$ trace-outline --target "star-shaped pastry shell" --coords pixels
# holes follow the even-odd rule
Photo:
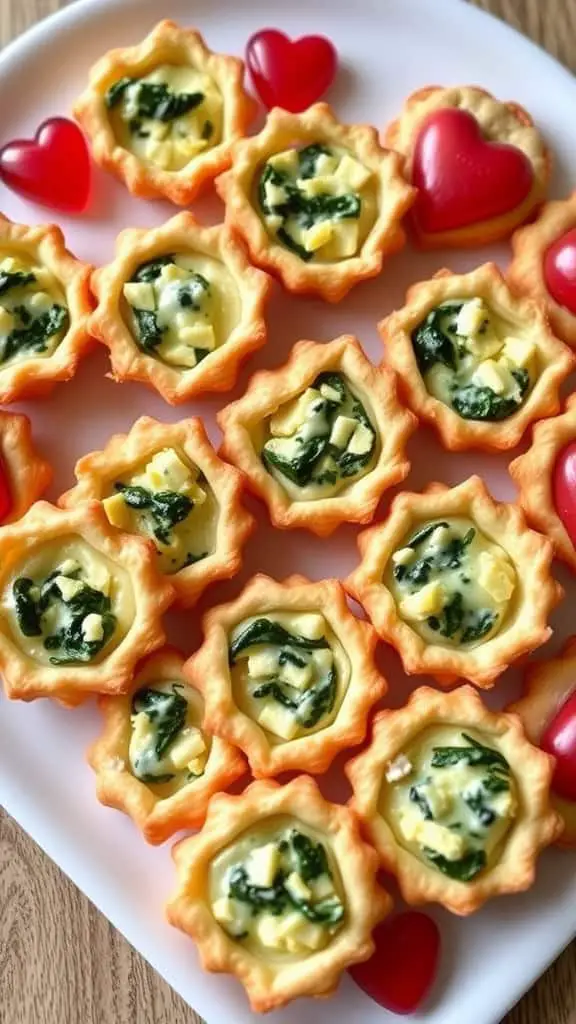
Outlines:
[[[376,881],[377,858],[374,850],[362,840],[357,818],[349,809],[326,801],[311,777],[299,776],[283,787],[272,781],[254,782],[239,796],[217,795],[211,800],[205,825],[198,835],[178,842],[173,851],[178,877],[178,885],[166,908],[168,920],[196,941],[203,968],[209,971],[234,974],[245,988],[253,1010],[261,1013],[281,1007],[299,996],[327,997],[335,992],[342,971],[352,964],[368,959],[374,951],[371,930],[390,912],[392,901],[388,894]],[[301,958],[268,960],[250,952],[226,933],[212,915],[207,888],[207,876],[212,859],[250,827],[277,816],[286,816],[314,832],[328,848],[338,871],[340,886],[346,907],[344,922],[327,947]]]
[[[255,113],[256,105],[243,86],[244,63],[237,58],[215,53],[207,48],[200,33],[194,29],[181,28],[169,19],[159,23],[139,45],[114,49],[105,54],[91,69],[88,86],[74,104],[74,115],[87,135],[95,162],[119,178],[133,195],[143,199],[167,198],[180,207],[188,205],[209,182],[230,165],[231,144],[244,135]],[[222,124],[220,141],[201,150],[177,171],[164,168],[151,160],[142,159],[123,145],[116,136],[106,98],[109,89],[124,78],[141,78],[166,65],[192,69],[211,81],[222,100]]]
[[[546,642],[552,631],[547,624],[549,613],[562,597],[563,590],[550,574],[553,551],[550,540],[528,528],[522,511],[515,505],[495,502],[480,478],[473,476],[452,489],[440,484],[432,484],[422,493],[402,493],[395,498],[386,521],[359,534],[358,542],[362,562],[344,583],[348,592],[364,606],[379,636],[398,650],[406,673],[430,674],[443,686],[449,686],[460,676],[481,688],[489,688],[513,661]],[[476,646],[461,650],[445,645],[429,643],[401,616],[395,599],[384,578],[393,553],[402,548],[410,534],[420,526],[451,517],[467,517],[485,538],[499,546],[507,555],[516,573],[515,588],[499,631]]]
[[[276,775],[286,770],[300,770],[318,774],[325,772],[338,752],[363,741],[370,709],[386,692],[387,684],[376,668],[373,657],[378,636],[369,624],[356,618],[349,609],[343,587],[334,579],[314,583],[299,575],[290,576],[281,583],[259,573],[246,586],[238,598],[230,603],[212,608],[203,618],[204,643],[184,666],[184,674],[203,695],[206,704],[205,721],[207,728],[240,748],[248,758],[253,775],[258,778]],[[327,725],[312,728],[306,733],[287,740],[274,736],[239,706],[234,690],[229,655],[229,647],[232,631],[247,619],[265,618],[279,612],[297,615],[311,612],[322,616],[333,636],[332,653],[337,670],[338,688],[335,705],[336,709]]]
[[[364,279],[376,276],[381,270],[384,258],[401,249],[406,238],[400,222],[415,198],[415,190],[408,186],[401,173],[399,156],[379,146],[376,129],[366,125],[345,125],[339,122],[327,103],[317,103],[298,115],[276,107],[269,113],[265,126],[257,135],[240,141],[233,146],[231,169],[217,179],[216,187],[226,206],[226,222],[246,241],[253,263],[276,274],[289,292],[317,295],[330,302],[339,302],[355,284]],[[377,215],[356,256],[330,262],[307,262],[271,237],[256,207],[256,174],[271,157],[295,145],[306,145],[319,144],[344,150],[371,172],[375,179]]]
[[[114,494],[114,481],[142,469],[154,455],[167,449],[182,453],[203,475],[215,500],[217,521],[213,550],[205,557],[166,577],[174,588],[177,602],[186,607],[192,605],[209,584],[218,580],[231,578],[240,570],[243,545],[254,529],[255,521],[240,503],[243,485],[240,473],[216,456],[200,418],[191,418],[175,423],[161,423],[150,417],[142,416],[135,422],[127,435],[113,435],[104,449],[83,456],[74,467],[78,484],[59,498],[59,505],[67,509],[92,500],[102,500]]]
[[[473,247],[506,238],[545,200],[552,164],[551,155],[528,112],[517,103],[499,101],[485,90],[476,86],[428,86],[415,91],[407,99],[400,117],[390,123],[384,133],[384,143],[403,156],[406,178],[412,181],[412,165],[417,136],[426,119],[435,112],[447,108],[463,110],[475,117],[483,136],[488,142],[509,144],[518,149],[529,159],[533,173],[533,184],[529,193],[519,206],[501,215],[462,227],[427,234],[414,216],[413,223],[418,244],[422,248],[459,247]]]
[[[516,446],[529,425],[535,420],[554,415],[560,407],[558,388],[574,367],[574,355],[552,333],[542,307],[532,300],[513,296],[496,264],[487,263],[466,274],[455,274],[445,269],[440,271],[430,280],[414,284],[408,289],[405,305],[381,321],[378,328],[386,349],[386,358],[400,378],[403,398],[420,419],[431,424],[439,435],[444,446],[451,451],[477,449],[490,450],[506,450]],[[497,420],[466,419],[429,392],[418,366],[411,335],[433,310],[452,299],[481,299],[497,317],[518,327],[536,347],[538,374],[528,396],[515,412],[505,418]]]
[[[551,807],[549,789],[553,768],[553,759],[529,743],[525,737],[519,718],[515,715],[489,712],[473,688],[465,686],[448,693],[441,693],[429,687],[422,687],[413,693],[404,708],[380,712],[376,717],[371,745],[345,766],[354,792],[350,804],[360,817],[385,869],[396,876],[403,898],[411,905],[437,901],[455,914],[466,915],[473,913],[492,897],[526,890],[534,883],[537,854],[557,838],[563,827],[560,817]],[[402,845],[379,807],[387,770],[408,745],[413,745],[418,736],[431,728],[445,725],[473,729],[487,739],[487,745],[499,751],[507,760],[518,791],[518,808],[496,862],[468,882],[452,879]]]
[[[547,251],[562,236],[576,227],[576,190],[567,199],[550,201],[543,206],[537,219],[532,223],[516,231],[511,239],[513,258],[506,272],[506,277],[512,289],[520,293],[539,300],[544,304],[553,329],[558,336],[569,345],[576,347],[576,315],[553,298],[546,284],[544,263]]]
[[[409,472],[410,464],[405,453],[405,446],[416,425],[416,418],[399,403],[395,375],[385,367],[375,368],[367,359],[357,339],[350,335],[343,335],[328,344],[304,340],[296,343],[287,362],[278,369],[258,371],[251,379],[244,396],[221,411],[216,418],[223,432],[222,454],[245,474],[249,488],[266,503],[273,524],[279,528],[305,528],[320,536],[327,536],[342,522],[370,522],[383,492],[403,480]],[[260,454],[264,439],[262,426],[279,408],[311,387],[316,378],[324,372],[336,372],[344,376],[362,402],[377,433],[378,455],[372,468],[333,496],[298,501],[293,498],[265,467]]]
[[[50,484],[52,477],[52,466],[38,454],[33,443],[31,425],[27,416],[0,411],[0,471],[5,475],[12,506],[8,514],[2,521],[3,526],[16,521],[21,518],[31,505],[40,497]]]
[[[32,700],[39,697],[54,697],[68,706],[77,705],[92,693],[120,694],[129,687],[134,667],[138,660],[163,644],[165,637],[160,617],[173,600],[173,588],[156,571],[154,547],[142,538],[120,533],[110,525],[99,502],[91,502],[65,511],[39,500],[17,523],[3,527],[0,533],[0,670],[7,696],[12,699]],[[51,571],[63,558],[70,560],[78,554],[98,566],[102,565],[115,583],[110,605],[121,635],[110,640],[90,663],[50,663],[48,648],[41,659],[23,647],[23,635],[11,610],[11,583],[28,571],[33,576],[39,573],[44,548]]]
[[[507,710],[516,714],[520,717],[526,734],[531,743],[538,745],[546,729],[566,702],[571,698],[576,689],[576,637],[571,637],[564,646],[560,656],[547,662],[534,665],[529,668],[526,675],[524,693],[520,700],[510,705]],[[551,799],[553,805],[563,818],[566,827],[559,839],[559,844],[576,848],[576,803],[556,794],[552,783]]]
[[[149,656],[139,664],[128,691],[124,695],[98,697],[98,705],[104,719],[103,732],[88,750],[88,760],[96,775],[96,790],[99,801],[106,806],[115,808],[129,815],[150,844],[160,844],[182,829],[199,828],[204,821],[209,800],[215,793],[223,791],[246,772],[246,762],[236,749],[220,738],[210,736],[209,752],[203,774],[170,795],[162,795],[134,775],[130,766],[129,751],[131,731],[132,697],[141,689],[162,681],[179,682],[183,686],[190,685],[182,675],[183,656],[175,649],[167,647]],[[202,700],[196,693],[199,714],[198,727],[202,727]]]
[[[87,329],[87,322],[93,306],[90,290],[90,279],[92,267],[76,259],[66,248],[63,233],[57,225],[49,225],[29,227],[11,222],[0,214],[0,250],[2,258],[11,257],[27,268],[41,270],[45,278],[39,283],[41,291],[44,287],[60,307],[66,309],[68,320],[61,339],[51,355],[34,354],[0,367],[0,403],[8,403],[48,394],[57,382],[70,380],[74,375],[80,359],[94,345]]]
[[[98,305],[90,320],[90,332],[109,348],[114,380],[136,380],[155,388],[168,403],[176,405],[204,393],[227,391],[234,385],[241,362],[266,342],[264,310],[272,282],[270,278],[248,264],[244,251],[225,226],[206,227],[199,224],[190,212],[182,212],[160,227],[147,229],[125,229],[117,238],[115,260],[92,275],[92,287],[98,299]],[[212,259],[222,265],[230,293],[239,309],[237,322],[225,340],[192,368],[181,368],[146,353],[137,342],[127,320],[128,308],[124,309],[123,288],[142,264],[173,253],[178,253]],[[220,302],[225,303],[228,295],[223,295]]]
[[[555,554],[576,571],[576,550],[556,508],[553,489],[553,478],[556,461],[566,447],[576,441],[576,396],[572,395],[567,401],[565,410],[561,415],[534,425],[532,443],[528,450],[510,463],[509,472],[518,488],[518,500],[531,524],[549,537],[554,546]]]

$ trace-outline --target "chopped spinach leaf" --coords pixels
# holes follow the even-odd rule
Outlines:
[[[318,143],[313,143],[301,149],[298,154],[299,170],[299,177],[303,179],[309,179],[314,177],[316,173],[316,166],[318,159],[321,155],[331,156],[330,148]]]
[[[433,755],[431,761],[431,767],[436,768],[450,767],[462,763],[474,766],[496,767],[509,773],[509,766],[505,757],[498,751],[483,744],[463,732],[461,737],[469,744],[468,746],[440,747],[433,748]]]
[[[158,324],[155,312],[150,310],[145,310],[132,307],[131,310],[136,323],[138,344],[147,354],[154,354],[156,349],[162,341],[163,333]]]
[[[214,129],[213,123],[209,120],[205,120],[202,130],[201,134],[201,138],[206,141],[210,139],[213,133]]]
[[[498,615],[488,609],[481,609],[473,614],[470,618],[466,627],[463,631],[460,642],[463,644],[474,642],[480,640],[490,632],[498,619]]]
[[[186,699],[179,694],[175,688],[169,693],[155,690],[151,687],[146,687],[139,690],[134,696],[132,703],[132,710],[133,714],[144,712],[154,727],[155,736],[154,751],[157,759],[161,759],[185,724],[188,706]],[[154,781],[159,781],[157,776]]]
[[[4,362],[20,352],[42,352],[47,349],[49,339],[67,327],[69,318],[67,309],[55,303],[50,309],[33,319],[24,307],[19,307],[13,312],[20,312],[20,319],[24,326],[19,328],[14,328],[7,337],[1,359]],[[26,316],[22,315],[21,311],[25,312]]]
[[[163,267],[171,264],[175,261],[173,254],[167,254],[155,258],[140,265],[135,272],[130,280],[134,282],[152,283],[160,276]]]
[[[299,445],[297,453],[290,458],[285,457],[279,450],[280,444],[273,438],[266,443],[262,451],[262,459],[267,469],[275,468],[286,477],[301,488],[312,481],[314,473],[314,468],[318,460],[324,453],[328,444],[328,435],[312,437]]]
[[[0,270],[0,296],[14,287],[23,287],[36,281],[36,276],[31,272],[27,273],[18,271],[12,272],[4,270]]]
[[[435,820],[429,803],[420,786],[415,785],[410,787],[409,794],[409,799],[417,805],[421,812],[424,819],[427,820]]]
[[[472,851],[460,859],[452,861],[432,849],[425,848],[425,853],[427,857],[442,873],[455,880],[463,882],[472,881],[486,867],[487,861],[486,853],[482,850]]]
[[[265,618],[258,618],[243,629],[229,647],[229,662],[232,666],[236,661],[240,652],[257,645],[268,644],[279,646],[299,647],[305,650],[311,650],[329,647],[329,643],[324,637],[313,639],[291,633],[278,623]]]
[[[293,239],[291,235],[282,226],[277,229],[276,234],[277,238],[289,249],[297,255],[303,260],[307,262],[313,258],[313,252],[309,251]]]
[[[326,852],[322,844],[313,842],[310,838],[294,828],[289,835],[289,841],[295,858],[297,871],[305,882],[312,880],[325,873],[329,874],[328,862]]]
[[[499,421],[513,414],[521,405],[530,384],[530,378],[526,369],[512,370],[512,375],[518,384],[520,393],[518,398],[498,396],[490,387],[470,384],[457,389],[452,393],[451,402],[454,409],[462,418],[470,420],[487,421]]]
[[[276,916],[283,913],[289,902],[289,896],[283,885],[283,874],[278,875],[274,885],[267,887],[253,885],[248,882],[248,877],[245,867],[238,865],[232,869],[229,880],[229,897],[251,905],[254,913],[260,910],[265,910]]]
[[[21,577],[15,580],[12,590],[15,606],[15,610],[19,627],[24,636],[30,637],[41,635],[42,631],[39,611],[35,602],[30,593],[34,586],[33,580],[26,577]]]
[[[128,486],[116,481],[115,486],[116,490],[122,493],[125,503],[136,511],[148,513],[151,517],[153,536],[162,544],[169,544],[172,529],[187,518],[194,506],[193,501],[186,495],[171,491],[152,492],[141,486]]]
[[[111,109],[119,103],[123,97],[127,88],[133,83],[134,79],[127,77],[123,77],[113,84],[108,90],[105,97],[106,106]]]
[[[419,370],[422,375],[426,374],[435,364],[440,363],[451,369],[456,370],[456,352],[453,341],[441,326],[443,320],[449,310],[453,310],[456,315],[462,307],[462,303],[449,306],[441,306],[431,311],[423,322],[412,332],[412,342]]]
[[[149,118],[167,123],[193,110],[203,102],[204,94],[200,92],[194,93],[173,93],[165,83],[140,82],[136,98],[137,111],[138,117]]]
[[[449,528],[449,523],[445,521],[441,521],[428,524],[416,532],[408,542],[406,546],[413,548],[417,548],[434,533],[434,531],[440,527]]]
[[[470,809],[477,817],[483,827],[488,828],[494,823],[497,817],[496,813],[488,806],[485,800],[485,795],[480,786],[475,792],[466,794],[463,797],[464,801]]]

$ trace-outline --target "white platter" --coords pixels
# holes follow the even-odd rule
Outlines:
[[[341,118],[385,124],[411,90],[426,84],[472,82],[527,105],[556,153],[555,194],[566,194],[576,178],[576,136],[573,130],[576,82],[562,67],[506,26],[457,0],[293,0],[288,4],[257,0],[82,0],[41,24],[11,46],[0,56],[0,94],[11,98],[2,110],[2,139],[31,134],[46,116],[68,113],[94,59],[109,47],[137,42],[163,15],[201,28],[213,48],[241,55],[248,36],[259,27],[278,26],[295,36],[318,31],[330,36],[339,50],[342,68],[329,96]],[[98,805],[83,751],[100,726],[92,705],[71,713],[44,701],[28,706],[0,701],[0,800],[5,807],[133,944],[210,1024],[247,1024],[254,1021],[240,987],[231,979],[201,973],[193,944],[163,922],[162,905],[174,883],[169,848],[148,849],[126,817]],[[467,922],[433,910],[445,940],[442,967],[432,1002],[412,1019],[417,1024],[495,1024],[576,933],[576,859],[555,850],[543,856],[534,890],[523,896],[498,900]],[[36,438],[57,469],[51,498],[72,484],[73,463],[81,453],[101,446],[113,431],[125,430],[143,411],[171,421],[196,411],[205,417],[214,441],[218,436],[212,414],[225,400],[198,401],[175,411],[138,384],[115,385],[105,378],[106,356],[100,351],[86,360],[74,382],[58,388],[51,399],[20,407],[32,418]],[[406,285],[449,263],[453,269],[466,269],[494,254],[504,264],[508,251],[418,255],[409,248],[392,260],[383,277],[356,289],[339,307],[330,308],[317,301],[290,299],[277,292],[270,309],[270,343],[241,373],[239,394],[255,366],[280,364],[297,337],[327,339],[347,329],[357,333],[372,360],[381,358],[374,322],[401,302]],[[346,574],[356,562],[355,529],[341,528],[329,542],[315,540],[300,531],[275,535],[259,508],[259,531],[248,547],[245,569],[239,578],[211,589],[201,606],[231,597],[254,570],[264,570],[279,578],[296,569],[314,578]],[[72,250],[97,265],[111,258],[114,237],[123,226],[158,224],[175,211],[168,204],[137,202],[103,173],[96,172],[94,205],[82,219],[59,218]],[[475,455],[447,456],[427,431],[420,430],[410,445],[414,466],[407,485],[416,490],[432,477],[453,483],[476,471],[485,477],[497,498],[512,498],[514,493],[503,458]],[[336,1024],[355,1020],[375,1024],[394,1019],[369,999],[345,976],[337,997],[327,1002],[301,1001],[267,1019],[284,1024]],[[46,212],[0,188],[0,209],[13,219],[34,223],[49,219]],[[417,681],[404,678],[395,655],[382,651],[382,667],[393,683],[389,700],[400,705]],[[186,616],[168,615],[170,635],[191,652],[199,637],[197,611]],[[558,631],[545,653],[550,654],[573,629],[570,608],[576,591],[574,580],[558,570],[569,594],[554,621]],[[499,706],[516,691],[518,679],[512,672],[490,700]],[[332,772],[323,787],[330,796],[347,796],[339,772]],[[198,205],[201,217],[218,220],[220,207],[216,200]]]

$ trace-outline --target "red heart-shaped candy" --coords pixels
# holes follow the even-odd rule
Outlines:
[[[34,140],[15,140],[5,145],[0,151],[0,179],[9,187],[27,198],[61,211],[75,213],[83,211],[87,205],[90,191],[91,169],[89,154],[83,134],[75,123],[66,118],[56,117],[44,122],[38,130]]]
[[[576,801],[576,690],[562,707],[547,728],[540,743],[542,749],[551,754],[557,759],[552,785],[553,790],[559,795],[570,801]]]
[[[280,106],[286,110],[297,113],[304,110],[322,96],[333,80],[337,69],[337,54],[334,46],[327,38],[319,36],[307,36],[292,40],[281,31],[274,29],[265,29],[256,33],[249,39],[246,49],[246,61],[254,87],[266,107]]]
[[[552,477],[554,504],[560,518],[574,546],[576,547],[576,440],[565,447],[557,457]]]
[[[576,228],[573,228],[556,240],[548,249],[544,258],[544,276],[547,289],[554,300],[576,315]]]
[[[423,913],[410,911],[385,921],[375,929],[373,936],[376,946],[375,952],[369,960],[348,969],[356,984],[381,1006],[398,1014],[411,1014],[422,1002],[430,991],[436,975],[439,959],[441,940],[439,929],[433,920]]]
[[[533,182],[533,170],[530,162],[523,152],[510,145],[485,141],[476,118],[466,111],[452,108],[444,108],[429,115],[417,136],[414,152],[412,177],[414,185],[420,190],[414,209],[414,216],[421,229],[427,233],[454,230],[495,218],[516,208],[529,195]]]

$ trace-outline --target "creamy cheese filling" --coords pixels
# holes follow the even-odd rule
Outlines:
[[[346,911],[340,879],[325,838],[294,819],[279,816],[260,822],[219,853],[209,868],[209,893],[213,915],[228,935],[242,943],[252,952],[271,959],[300,959],[326,947],[342,925]]]
[[[399,843],[452,879],[468,883],[496,863],[518,811],[517,787],[506,758],[493,745],[492,740],[475,731],[453,726],[433,726],[417,737],[387,769],[380,796],[380,811],[392,827]]]
[[[525,402],[538,376],[540,370],[538,348],[531,326],[512,322],[497,314],[480,298],[451,300],[433,309],[412,334],[412,341],[419,368],[430,394],[457,412],[463,419],[483,421],[500,421],[514,414]]]
[[[140,348],[146,353],[169,365],[182,369],[191,369],[217,348],[225,343],[240,319],[240,301],[237,288],[229,272],[220,260],[198,253],[177,253],[158,257],[140,266],[131,280],[123,286],[126,321]]]
[[[132,587],[127,573],[78,537],[42,545],[13,571],[2,596],[3,611],[17,645],[29,656],[42,664],[61,665],[78,665],[98,663],[118,645],[130,627],[134,617],[134,603]]]
[[[201,473],[182,453],[172,448],[165,448],[157,452],[142,466],[109,484],[110,495],[102,500],[109,522],[127,532],[138,533],[153,540],[157,551],[159,569],[166,574],[172,574],[203,559],[215,550],[218,510],[214,493]]]
[[[222,141],[223,107],[222,96],[214,80],[208,75],[188,66],[166,64],[139,78],[124,77],[112,84],[106,95],[106,104],[110,113],[110,121],[117,141],[143,161],[170,172],[178,172],[198,156]]]
[[[59,282],[46,268],[36,264],[28,257],[20,253],[16,255],[0,251],[0,365],[5,366],[33,358],[48,358],[53,354],[68,329],[69,317],[66,301]]]
[[[350,665],[344,650],[321,613],[289,613],[279,611],[246,619],[237,625],[230,636],[229,657],[234,695],[239,707],[262,726],[273,743],[288,741],[326,728],[335,719],[349,683]]]
[[[377,213],[375,180],[372,172],[345,149],[315,143],[301,148],[292,148],[269,157],[259,176],[255,204],[270,235],[303,260],[327,263],[336,262],[355,256],[361,248],[376,219]]]
[[[342,374],[330,371],[323,373],[302,394],[279,408],[265,425],[262,441],[261,457],[267,469],[294,501],[303,501],[332,497],[369,472],[373,468],[379,449],[379,439],[372,420],[365,407]]]
[[[393,554],[386,572],[386,581],[395,599],[400,615],[429,643],[456,646],[475,646],[494,636],[504,623],[517,587],[516,571],[507,553],[498,545],[488,539],[471,520],[463,517],[425,523],[411,534]]]
[[[202,731],[203,701],[197,693],[180,680],[159,680],[150,683],[136,692],[132,700],[131,731],[129,746],[129,761],[132,773],[136,778],[152,787],[154,792],[163,797],[167,797],[204,774],[210,750],[210,737]]]

